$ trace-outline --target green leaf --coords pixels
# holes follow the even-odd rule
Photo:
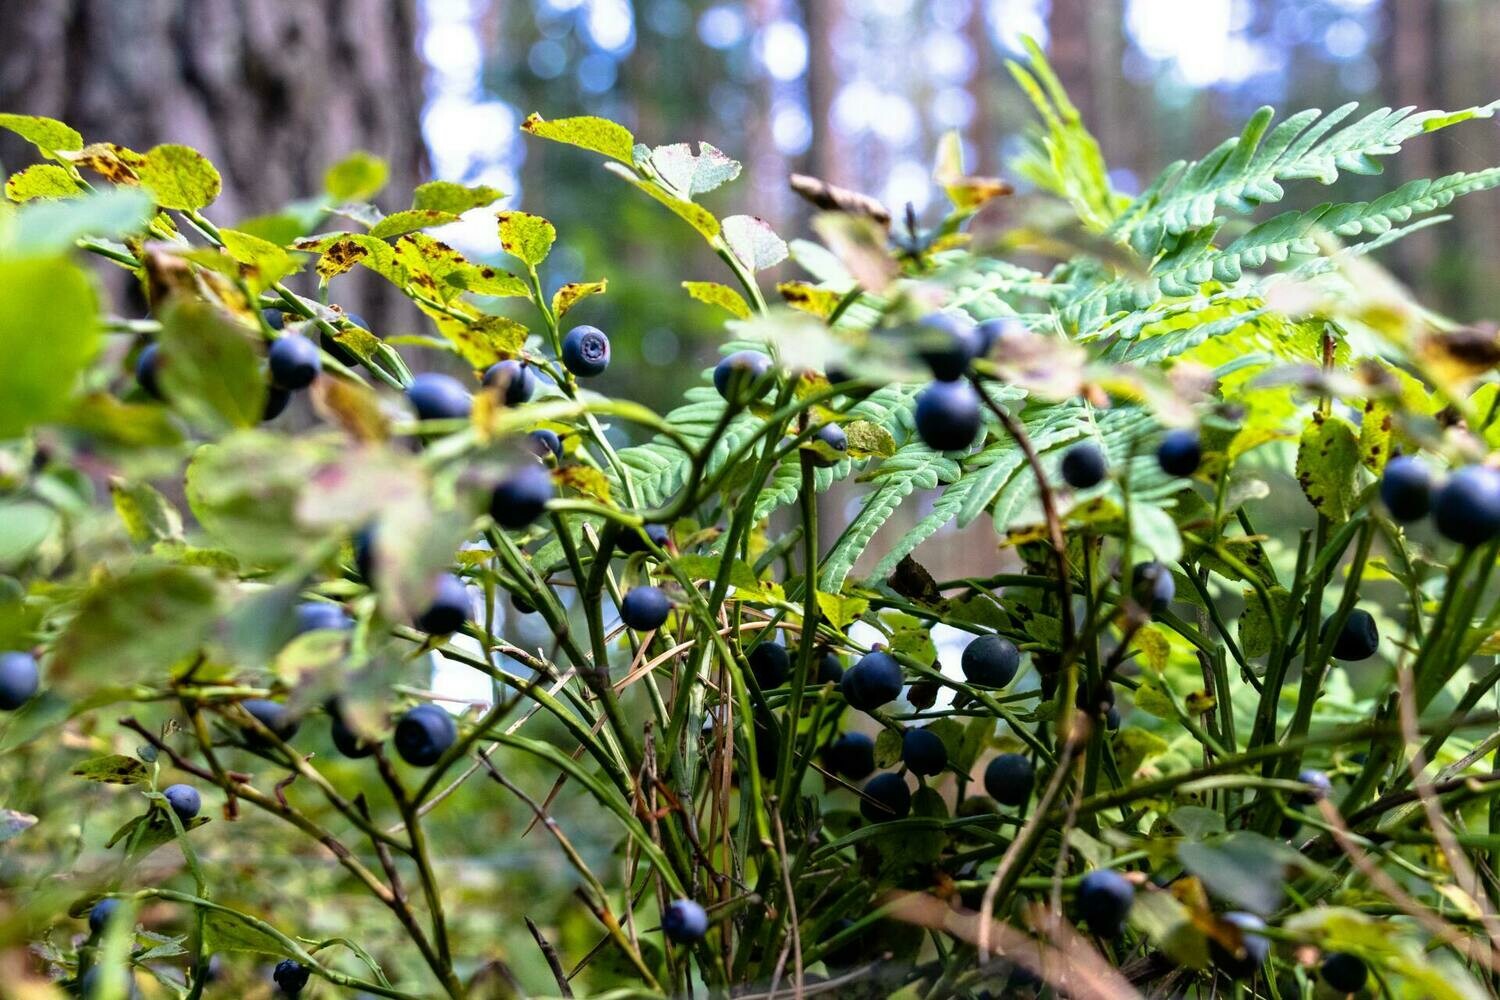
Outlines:
[[[32,426],[47,422],[67,411],[77,377],[97,351],[101,340],[94,284],[85,271],[64,258],[0,259],[0,323],[0,354],[6,361],[0,368],[0,438],[16,437]]]
[[[475,208],[487,206],[505,197],[505,192],[486,185],[467,186],[450,181],[436,180],[421,184],[414,190],[412,208],[418,210],[433,210],[458,215]]]
[[[217,544],[244,561],[255,564],[276,564],[297,559],[321,539],[321,532],[302,527],[295,516],[298,501],[304,489],[333,455],[333,443],[304,437],[290,439],[259,431],[246,431],[198,449],[189,463],[185,478],[185,493],[194,515]]]
[[[13,132],[32,144],[46,156],[61,151],[74,151],[84,148],[81,134],[63,122],[51,118],[9,113],[0,113],[0,128]]]
[[[713,241],[721,234],[720,221],[708,210],[697,204],[680,198],[655,183],[643,181],[628,169],[617,164],[605,164],[609,170],[662,204],[689,224],[708,240]]]
[[[366,151],[357,151],[327,169],[324,178],[324,191],[336,202],[356,202],[369,201],[384,187],[389,177],[389,167],[384,160]]]
[[[150,197],[138,188],[116,187],[77,198],[35,201],[25,205],[17,213],[11,248],[18,253],[49,254],[72,250],[77,239],[87,236],[109,239],[140,231],[154,211]]]
[[[113,684],[150,676],[163,680],[169,668],[198,650],[219,610],[220,592],[210,573],[197,569],[146,562],[136,564],[119,574],[104,576],[84,593],[71,620],[56,643],[48,680],[68,692],[86,693],[106,677]]]
[[[453,213],[434,209],[412,209],[394,213],[380,220],[369,231],[370,236],[380,239],[389,239],[427,228],[443,225],[458,221],[459,216]]]
[[[497,215],[501,245],[505,252],[533,267],[542,263],[547,257],[556,238],[556,230],[552,223],[543,218],[523,212],[501,212]]]
[[[222,182],[217,169],[198,151],[184,145],[164,144],[155,147],[145,154],[144,162],[135,168],[140,183],[150,191],[156,203],[162,208],[189,211],[202,209],[216,200],[221,190]]]
[[[925,664],[934,665],[938,660],[936,648],[931,638],[927,625],[920,619],[904,613],[882,615],[882,621],[892,630],[891,641],[891,650]]]
[[[1245,609],[1237,623],[1238,638],[1243,654],[1247,657],[1257,657],[1269,654],[1275,636],[1271,627],[1271,621],[1264,606],[1253,589],[1247,588],[1243,594]],[[1270,590],[1271,601],[1284,623],[1291,608],[1291,596],[1285,588],[1275,587]]]
[[[1302,434],[1296,461],[1296,475],[1308,500],[1317,511],[1335,524],[1341,524],[1347,520],[1355,503],[1356,473],[1361,462],[1356,432],[1348,422],[1339,417],[1316,414]]]
[[[1145,550],[1154,559],[1168,565],[1177,561],[1182,555],[1182,541],[1176,525],[1171,516],[1162,508],[1145,504],[1132,506],[1130,513],[1134,543]]]
[[[1112,748],[1120,773],[1125,776],[1132,776],[1147,761],[1166,753],[1169,748],[1167,742],[1155,734],[1133,726],[1118,731],[1112,738]]]
[[[144,783],[149,780],[149,769],[138,758],[117,754],[111,754],[88,759],[74,766],[69,773],[75,776],[101,783],[128,785]]]
[[[198,300],[172,303],[162,314],[162,329],[158,339],[160,346],[159,378],[165,397],[194,424],[211,429],[255,426],[263,419],[267,387],[260,368],[260,354],[249,330],[225,317],[211,306]]]
[[[1146,676],[1132,696],[1134,707],[1162,719],[1177,719],[1177,714],[1173,700],[1160,680]]]
[[[748,319],[751,315],[751,309],[740,294],[732,288],[719,283],[704,281],[683,281],[682,286],[694,300],[717,306],[739,319]]]
[[[225,252],[240,265],[240,272],[255,289],[264,289],[299,270],[302,265],[301,260],[276,244],[249,233],[226,228],[219,230]]]
[[[1209,957],[1206,935],[1194,924],[1192,912],[1168,891],[1148,891],[1137,893],[1129,912],[1129,922],[1176,963],[1193,968],[1206,968]]]
[[[287,957],[291,954],[279,940],[263,931],[255,925],[221,910],[211,909],[205,912],[202,947],[205,953],[234,952],[247,952],[276,957]]]
[[[1214,896],[1257,914],[1268,915],[1279,906],[1283,895],[1287,865],[1301,858],[1290,848],[1251,831],[1238,831],[1214,843],[1185,841],[1177,847],[1177,858],[1190,873],[1196,875]]]
[[[49,537],[57,523],[57,514],[52,508],[41,503],[30,501],[0,503],[0,566],[13,566],[26,559]]]
[[[552,307],[556,318],[560,319],[583,298],[597,294],[603,294],[607,289],[607,279],[602,279],[596,282],[576,282],[564,284],[553,294]]]
[[[147,482],[126,480],[115,476],[110,481],[109,487],[116,511],[132,541],[143,546],[162,540],[182,538],[182,525],[181,516],[169,500]]]
[[[74,197],[84,193],[82,189],[67,170],[57,164],[44,163],[33,165],[15,173],[7,181],[5,187],[5,197],[11,201],[20,203],[36,199],[50,199]]]
[[[1226,823],[1222,813],[1205,807],[1186,805],[1172,810],[1166,819],[1189,840],[1201,840],[1208,836],[1225,833]]]
[[[842,631],[860,617],[869,609],[869,601],[862,597],[828,593],[820,590],[817,594],[817,602],[821,617],[836,628]]]
[[[539,114],[531,113],[522,124],[522,130],[539,137],[597,152],[628,165],[632,164],[635,139],[628,129],[614,122],[598,117],[584,116],[545,121]]]
[[[874,755],[877,769],[890,769],[900,762],[902,756],[903,738],[901,731],[886,728],[882,728],[876,736]]]
[[[880,424],[867,420],[855,420],[841,426],[848,440],[848,447],[851,457],[871,457],[888,458],[896,453],[897,447],[895,440],[890,431]]]

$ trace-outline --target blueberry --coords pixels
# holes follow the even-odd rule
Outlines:
[[[665,549],[670,541],[668,528],[664,525],[658,524],[647,524],[642,529],[624,528],[617,537],[616,547],[619,552],[626,555],[649,551],[641,532],[644,531],[645,536],[659,548]]]
[[[289,390],[303,389],[312,384],[321,371],[322,363],[319,348],[306,338],[299,335],[287,335],[279,338],[272,343],[268,351],[268,361],[272,383],[281,388]]]
[[[168,804],[181,820],[186,823],[196,817],[201,808],[201,796],[195,788],[189,785],[180,783],[171,785],[164,790],[163,794]]]
[[[983,635],[974,639],[965,647],[961,659],[961,668],[966,680],[977,686],[1002,688],[1016,676],[1021,654],[1013,642],[997,635]]]
[[[703,907],[695,901],[687,899],[677,899],[668,904],[661,918],[661,926],[664,934],[671,941],[684,944],[700,941],[708,931],[708,916]]]
[[[1116,705],[1111,704],[1106,714],[1106,727],[1109,732],[1114,732],[1119,729],[1122,721],[1121,713]]]
[[[285,410],[291,399],[291,391],[275,385],[269,385],[261,419],[267,421],[273,420]]]
[[[522,360],[508,359],[497,362],[485,371],[482,381],[486,387],[498,388],[502,390],[502,398],[507,406],[514,407],[529,401],[535,393],[538,381],[531,367]]]
[[[416,619],[414,623],[417,628],[431,635],[442,635],[458,631],[468,619],[471,611],[471,603],[467,587],[462,580],[451,574],[441,574],[433,583],[433,601]]]
[[[604,332],[593,326],[580,326],[569,331],[562,341],[562,360],[566,368],[575,375],[581,377],[591,377],[603,374],[610,362],[610,341]]]
[[[356,533],[351,541],[356,571],[360,579],[369,585],[373,585],[374,579],[375,536],[373,526],[367,526]]]
[[[1149,611],[1158,613],[1167,609],[1175,597],[1175,583],[1171,570],[1162,563],[1153,561],[1137,564],[1132,571],[1132,595],[1134,600]]]
[[[1012,331],[1021,331],[1025,328],[1014,318],[1007,317],[987,320],[977,325],[973,330],[976,341],[976,357],[988,357],[1005,336]]]
[[[500,528],[514,530],[528,526],[543,514],[547,503],[555,494],[551,476],[547,469],[533,460],[528,459],[508,472],[496,485],[491,495],[490,514]]]
[[[665,623],[671,610],[671,602],[667,596],[660,588],[649,585],[642,585],[633,588],[625,594],[619,609],[620,618],[627,627],[639,631],[650,631],[658,628]]]
[[[422,704],[411,709],[396,724],[393,741],[398,754],[409,764],[423,768],[434,764],[457,739],[457,727],[451,714],[434,704]]]
[[[918,355],[927,363],[935,379],[944,382],[951,382],[961,378],[978,352],[979,339],[968,320],[947,312],[937,312],[924,317],[919,324],[915,336]]]
[[[1034,786],[1034,769],[1030,760],[1020,753],[1004,753],[994,758],[986,768],[983,779],[986,792],[1000,804],[1010,806],[1022,806],[1029,800]]]
[[[1168,431],[1160,441],[1157,451],[1157,459],[1162,470],[1169,475],[1179,477],[1191,476],[1198,468],[1201,462],[1202,452],[1199,434],[1196,429],[1184,428]]]
[[[785,683],[790,670],[790,656],[786,646],[779,642],[767,640],[760,642],[751,649],[747,658],[753,674],[759,687],[764,690],[779,687]]]
[[[1120,932],[1134,900],[1135,890],[1131,882],[1118,872],[1110,869],[1097,869],[1086,874],[1080,881],[1076,899],[1079,918],[1084,921],[1095,935],[1104,938],[1115,938]]]
[[[820,426],[813,435],[813,440],[821,443],[842,457],[848,447],[848,441],[846,433],[837,424],[827,423]],[[837,464],[838,459],[830,459],[812,450],[813,464],[818,467],[827,468]]]
[[[941,739],[928,728],[909,728],[903,733],[902,750],[902,761],[915,774],[926,777],[940,774],[947,765],[947,750]]]
[[[727,400],[731,400],[731,392],[742,397],[771,370],[771,359],[766,355],[756,351],[745,350],[733,353],[720,360],[713,370],[713,382],[718,393]],[[759,394],[764,395],[769,389],[769,385]]]
[[[902,672],[899,663],[888,653],[882,650],[875,650],[860,658],[841,678],[841,691],[847,703],[852,707],[867,712],[893,701],[900,695],[903,684]]]
[[[1480,545],[1500,535],[1500,471],[1484,466],[1468,466],[1455,471],[1434,496],[1432,506],[1433,519],[1438,531],[1449,540],[1466,545]]]
[[[563,456],[563,447],[559,434],[547,428],[540,428],[527,433],[526,447],[540,458],[545,458],[549,455],[560,461]]]
[[[346,630],[353,627],[353,621],[340,605],[321,601],[309,601],[298,604],[295,610],[297,634],[318,630]]]
[[[97,901],[90,910],[88,916],[88,925],[91,933],[96,935],[102,933],[120,907],[120,900],[113,898],[105,898]]]
[[[159,400],[163,398],[159,381],[160,359],[159,346],[154,342],[146,345],[138,354],[135,367],[135,376],[140,388],[150,396]]]
[[[911,795],[904,777],[895,773],[882,773],[870,779],[864,787],[860,807],[861,813],[870,823],[903,818],[910,813]]]
[[[1395,520],[1405,523],[1419,520],[1427,515],[1431,506],[1432,482],[1430,472],[1421,460],[1413,456],[1395,456],[1386,464],[1379,488],[1380,498]]]
[[[301,720],[284,705],[278,702],[259,698],[243,700],[238,704],[243,709],[284,742],[290,740],[299,729]],[[250,742],[257,745],[262,744],[258,734],[252,731],[247,734]]]
[[[1364,988],[1368,978],[1368,969],[1365,962],[1357,956],[1348,952],[1332,952],[1325,955],[1320,970],[1320,975],[1329,986],[1341,994],[1353,994]]]
[[[420,420],[460,419],[469,417],[472,409],[472,399],[461,383],[450,375],[432,372],[425,372],[415,376],[411,384],[406,391],[407,397]]]
[[[965,449],[971,446],[980,433],[982,423],[979,396],[969,383],[961,381],[949,382],[938,381],[928,385],[917,397],[914,412],[915,426],[922,441],[935,451],[949,451]]]
[[[1332,790],[1332,782],[1324,772],[1311,768],[1300,771],[1296,779],[1309,787],[1304,791],[1292,794],[1292,801],[1301,805],[1309,805],[1327,798]]]
[[[1228,912],[1221,917],[1222,921],[1240,929],[1240,947],[1232,953],[1213,938],[1209,939],[1210,956],[1219,970],[1232,978],[1241,978],[1253,975],[1268,959],[1270,951],[1270,942],[1268,938],[1255,932],[1264,929],[1265,923],[1260,917],[1244,912]]]
[[[841,681],[845,671],[842,659],[837,653],[830,649],[825,649],[818,655],[816,680],[818,684],[837,683]]]
[[[1356,608],[1349,613],[1333,645],[1331,657],[1342,661],[1353,662],[1368,659],[1376,653],[1379,643],[1379,634],[1375,620],[1369,612]],[[1330,616],[1324,623],[1320,632],[1320,639],[1325,638],[1334,616]]]
[[[1116,698],[1113,684],[1108,681],[1101,681],[1096,687],[1091,690],[1083,683],[1079,684],[1075,697],[1075,707],[1091,715],[1106,713],[1114,706]]]
[[[521,595],[512,593],[510,600],[512,607],[519,613],[523,615],[530,615],[536,613],[537,608]]]
[[[366,740],[350,728],[336,700],[329,705],[331,739],[339,753],[352,759],[364,758],[373,753],[377,745],[375,741]]]
[[[272,329],[279,331],[284,329],[285,323],[285,315],[282,310],[275,308],[265,308],[261,310],[262,318],[266,325]]]
[[[13,652],[0,653],[0,710],[12,711],[22,707],[39,689],[39,674],[37,662],[29,653]]]
[[[848,780],[855,781],[862,780],[875,770],[875,743],[868,735],[856,732],[845,732],[836,738],[824,751],[824,763],[830,771]]]
[[[290,959],[285,959],[277,964],[273,973],[273,979],[282,992],[290,996],[295,996],[303,990],[309,981],[310,970],[297,961]]]
[[[1075,489],[1085,489],[1095,486],[1103,480],[1107,471],[1107,463],[1104,455],[1097,445],[1091,442],[1082,442],[1071,447],[1064,453],[1061,463],[1061,470],[1064,480]]]

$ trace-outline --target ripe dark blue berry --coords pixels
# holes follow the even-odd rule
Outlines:
[[[296,628],[297,634],[318,630],[346,630],[353,627],[353,621],[340,605],[322,601],[309,601],[298,604],[296,608]]]
[[[973,328],[976,341],[976,358],[988,357],[1009,331],[1022,331],[1026,329],[1015,318],[998,318],[984,321]]]
[[[529,401],[533,396],[537,387],[537,378],[529,365],[522,361],[514,359],[507,359],[496,363],[484,372],[482,382],[487,387],[498,388],[506,405],[513,407]]]
[[[641,534],[643,530],[646,537],[659,548],[665,549],[669,543],[669,532],[666,526],[661,524],[649,524],[640,529],[624,528],[617,537],[616,547],[619,552],[626,555],[649,551],[646,543]]]
[[[272,329],[279,331],[285,328],[285,315],[280,309],[272,308],[266,308],[261,310],[261,316],[266,325]]]
[[[979,435],[982,423],[979,397],[970,384],[962,381],[946,382],[937,381],[927,386],[917,397],[914,412],[915,426],[922,441],[935,451],[949,451],[965,449],[971,446]]]
[[[813,440],[820,443],[837,454],[839,458],[830,458],[813,451],[813,465],[820,467],[830,467],[837,464],[838,459],[842,458],[848,447],[848,438],[843,429],[836,424],[828,423],[820,426],[813,435]]]
[[[1113,684],[1108,681],[1102,681],[1092,688],[1080,682],[1075,697],[1075,707],[1091,715],[1105,713],[1114,706],[1116,698]]]
[[[201,797],[198,791],[192,786],[180,783],[171,785],[163,791],[163,795],[170,807],[184,823],[189,821],[196,817],[201,808]]]
[[[824,751],[824,760],[828,770],[848,780],[855,781],[862,780],[875,770],[875,743],[868,735],[856,732],[845,732],[836,738]]]
[[[1199,434],[1196,429],[1182,428],[1168,431],[1163,437],[1158,447],[1157,454],[1158,463],[1163,471],[1172,476],[1183,477],[1192,475],[1198,468],[1201,462],[1202,452]]]
[[[267,394],[262,414],[262,421],[271,421],[284,412],[290,401],[291,397],[291,391],[275,385],[268,386]]]
[[[90,910],[88,917],[88,925],[91,933],[97,935],[103,931],[120,907],[119,900],[112,898],[105,898],[97,901]]]
[[[1154,561],[1135,565],[1132,572],[1132,595],[1135,601],[1152,612],[1160,612],[1166,610],[1175,597],[1175,583],[1171,570],[1164,564]]]
[[[0,710],[12,711],[22,707],[39,689],[39,670],[35,658],[26,652],[0,652]]]
[[[469,417],[472,407],[471,395],[458,380],[446,374],[425,372],[415,376],[411,384],[406,391],[408,399],[420,420],[461,419]]]
[[[984,775],[984,786],[989,796],[1003,805],[1018,806],[1025,804],[1030,798],[1035,782],[1033,765],[1027,757],[1018,753],[1004,753],[994,758],[986,768]]]
[[[239,706],[284,742],[290,740],[296,733],[300,727],[301,720],[283,704],[266,699],[245,699]],[[251,731],[247,734],[250,742],[258,745],[262,742],[257,732]]]
[[[519,594],[512,594],[510,599],[512,607],[518,612],[523,615],[530,615],[536,613],[536,607]]]
[[[311,973],[309,969],[297,961],[290,959],[285,959],[278,963],[273,972],[273,979],[282,992],[290,996],[295,996],[301,993],[307,984]]]
[[[639,631],[650,631],[658,628],[666,622],[671,610],[671,601],[661,589],[650,585],[641,585],[633,588],[625,594],[619,610],[622,622],[629,628]]]
[[[1331,657],[1342,661],[1353,662],[1367,659],[1377,652],[1379,644],[1379,634],[1375,620],[1369,612],[1356,608],[1349,613],[1333,645]],[[1323,623],[1319,638],[1325,638],[1332,621],[1331,617]]]
[[[1265,928],[1265,923],[1260,917],[1244,912],[1228,912],[1220,919],[1238,929],[1240,941],[1238,949],[1232,951],[1219,944],[1214,938],[1209,938],[1209,949],[1211,958],[1220,971],[1232,978],[1242,978],[1252,976],[1268,959],[1270,952],[1270,940],[1257,932]]]
[[[703,907],[695,901],[687,899],[678,899],[669,903],[662,915],[661,924],[663,932],[668,939],[677,943],[691,943],[702,939],[707,932],[709,923],[707,914]]]
[[[1353,994],[1364,988],[1368,978],[1368,967],[1362,959],[1350,952],[1331,952],[1325,956],[1320,969],[1320,975],[1329,986],[1341,994]]]
[[[935,379],[948,382],[961,378],[978,352],[979,340],[968,320],[947,312],[937,312],[922,318],[915,333],[916,352],[928,365]]]
[[[496,485],[491,495],[490,512],[497,525],[505,529],[515,530],[526,527],[543,514],[547,503],[555,494],[551,476],[547,469],[533,460],[528,459],[509,471]]]
[[[860,807],[861,814],[869,821],[876,822],[904,818],[909,814],[911,806],[911,795],[904,777],[899,774],[887,772],[877,775],[869,780],[863,789]]]
[[[569,331],[562,341],[562,359],[566,368],[575,375],[582,377],[591,377],[603,374],[610,362],[610,340],[604,332],[593,326],[580,326]]]
[[[563,447],[559,434],[547,428],[539,428],[528,433],[526,444],[527,448],[540,458],[545,458],[550,455],[559,461],[563,456]]]
[[[899,663],[888,653],[882,650],[874,650],[860,658],[843,676],[841,682],[841,691],[847,703],[852,707],[867,712],[893,701],[900,695],[903,684],[902,672]]]
[[[756,383],[760,382],[771,369],[771,359],[766,355],[756,351],[745,350],[733,353],[720,360],[713,370],[713,382],[718,393],[727,400],[735,401],[731,394],[736,398],[743,398]],[[760,394],[769,390],[769,384]]]
[[[1413,456],[1396,456],[1387,463],[1381,479],[1379,490],[1381,499],[1395,520],[1405,523],[1419,520],[1427,515],[1431,506],[1432,480],[1430,472],[1421,460]]]
[[[839,683],[845,672],[843,662],[840,656],[832,650],[826,648],[818,655],[816,680],[818,684]]]
[[[983,635],[974,639],[965,647],[961,659],[961,668],[966,680],[975,685],[996,688],[1004,687],[1014,678],[1019,667],[1020,655],[1018,648],[1009,640],[997,635]]]
[[[1292,794],[1292,801],[1301,805],[1310,805],[1328,797],[1332,790],[1332,783],[1328,776],[1322,771],[1308,768],[1301,771],[1297,776],[1297,780],[1308,786],[1306,790]]]
[[[287,390],[296,390],[305,388],[313,382],[321,372],[322,362],[319,349],[313,342],[302,336],[293,334],[280,337],[272,343],[268,351],[268,361],[271,378],[274,385]]]
[[[149,343],[138,353],[135,369],[135,376],[140,388],[150,396],[159,400],[163,398],[158,376],[160,363],[159,346],[155,343]]]
[[[422,704],[411,709],[396,724],[393,741],[398,754],[409,764],[420,767],[433,765],[457,739],[457,728],[453,718],[447,711],[433,704]]]
[[[1116,705],[1111,704],[1106,714],[1106,727],[1108,731],[1113,732],[1119,730],[1122,720],[1121,713]]]
[[[786,646],[779,642],[766,640],[759,643],[749,651],[747,658],[753,674],[759,687],[764,690],[779,687],[785,683],[790,670],[790,656]]]
[[[1085,489],[1095,486],[1103,480],[1107,471],[1107,464],[1104,454],[1097,445],[1091,442],[1082,442],[1071,447],[1064,453],[1061,464],[1061,470],[1064,480],[1075,489]]]
[[[459,630],[468,619],[471,611],[471,604],[467,586],[457,577],[451,574],[442,574],[433,583],[433,601],[416,619],[414,623],[417,628],[432,635],[448,634]]]
[[[923,777],[939,774],[947,765],[948,756],[946,748],[941,739],[928,728],[909,728],[903,733],[902,752],[903,763],[914,773]]]
[[[1449,540],[1466,545],[1480,545],[1500,535],[1500,471],[1484,466],[1468,466],[1455,471],[1433,497],[1432,508],[1433,519],[1438,531]]]
[[[356,571],[360,579],[368,585],[373,585],[374,581],[375,534],[373,526],[367,526],[356,533],[351,541]]]
[[[1118,872],[1110,869],[1097,869],[1086,874],[1080,881],[1077,896],[1077,909],[1079,918],[1086,923],[1092,932],[1101,938],[1112,938],[1118,935],[1134,900],[1135,890],[1131,882]]]
[[[375,741],[364,739],[348,725],[336,701],[329,705],[331,739],[339,753],[346,757],[357,759],[368,756],[373,753],[377,745]]]

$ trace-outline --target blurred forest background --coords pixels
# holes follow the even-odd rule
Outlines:
[[[383,208],[403,208],[413,185],[432,177],[495,185],[557,223],[561,239],[544,278],[551,284],[608,277],[610,294],[588,300],[577,316],[610,332],[616,360],[601,387],[666,409],[715,357],[722,316],[679,291],[680,280],[724,278],[696,235],[648,199],[633,196],[590,155],[527,139],[517,128],[525,115],[597,114],[623,121],[646,143],[707,140],[745,163],[745,177],[709,197],[716,212],[763,215],[785,238],[806,235],[807,208],[786,189],[789,171],[804,171],[934,216],[931,157],[942,132],[960,130],[972,170],[1003,175],[1032,113],[1004,67],[1026,34],[1042,43],[1102,146],[1119,189],[1134,193],[1172,160],[1203,156],[1264,103],[1289,111],[1344,103],[1456,109],[1500,97],[1500,2],[1484,0],[502,0],[0,0],[12,42],[0,67],[0,109],[64,117],[87,136],[142,148],[167,140],[201,148],[225,173],[226,193],[208,214],[223,223],[320,192],[323,170],[354,148],[370,149],[392,165]],[[1476,195],[1460,219],[1401,240],[1381,259],[1433,307],[1468,322],[1500,315],[1500,195]],[[1387,168],[1397,176],[1341,181],[1340,197],[1370,197],[1405,179],[1500,164],[1500,129],[1482,122],[1413,144]],[[386,334],[411,331],[420,320],[368,275],[341,279],[335,294]],[[480,212],[439,234],[474,256],[499,255],[492,217]],[[1025,190],[986,213],[997,226],[1025,213]],[[0,139],[0,161],[13,168],[24,160],[19,144]],[[789,263],[767,277],[794,277]]]

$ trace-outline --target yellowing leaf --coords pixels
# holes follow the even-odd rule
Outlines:
[[[607,286],[607,279],[602,279],[596,282],[575,283],[568,283],[559,288],[553,297],[552,306],[555,315],[559,320],[581,299],[588,296],[605,293]]]
[[[94,171],[113,183],[131,185],[140,183],[136,171],[145,161],[144,155],[122,146],[111,143],[95,143],[78,150],[66,152],[63,156],[77,167]]]
[[[19,203],[32,200],[73,197],[82,193],[82,189],[67,170],[55,164],[43,163],[30,166],[12,175],[5,184],[5,195],[8,200]]]
[[[498,214],[499,235],[502,248],[509,254],[533,267],[537,266],[545,260],[556,238],[556,228],[546,219],[523,212],[503,212]]]
[[[367,201],[376,195],[385,185],[389,176],[389,168],[384,160],[365,151],[357,151],[329,168],[324,177],[324,187],[327,194],[336,201]]]
[[[262,289],[270,286],[300,269],[302,263],[290,253],[273,243],[250,234],[231,229],[221,229],[220,233],[225,252],[239,264],[241,276],[245,277],[254,288]]]
[[[583,116],[546,121],[539,114],[531,113],[521,125],[522,130],[539,137],[597,152],[626,164],[632,164],[635,138],[627,128],[607,119],[591,116]]]
[[[617,164],[606,164],[606,168],[670,209],[707,239],[713,240],[720,235],[721,227],[718,219],[710,212],[701,206],[674,196],[658,185],[642,181],[628,169]]]
[[[389,239],[419,230],[442,225],[458,221],[458,216],[450,212],[433,209],[413,209],[394,213],[382,219],[369,230],[369,236],[381,239]]]
[[[722,308],[736,318],[745,319],[750,317],[751,309],[740,294],[733,289],[719,283],[703,281],[686,281],[681,284],[695,300]]]
[[[1316,510],[1335,524],[1340,524],[1348,519],[1355,497],[1355,474],[1359,464],[1359,449],[1354,429],[1341,418],[1318,414],[1307,426],[1302,436],[1296,463],[1296,474],[1306,496]]]
[[[821,289],[806,282],[798,281],[790,281],[777,284],[777,290],[788,304],[795,308],[826,320],[836,309],[844,296],[829,289]]]
[[[0,127],[18,135],[35,146],[45,155],[49,156],[58,152],[80,150],[83,146],[82,135],[61,121],[45,117],[6,113],[0,115]]]
[[[423,308],[433,319],[439,330],[465,360],[476,369],[484,369],[503,358],[515,356],[524,345],[528,331],[523,325],[506,317],[482,316],[466,322],[440,312]]]
[[[190,211],[201,209],[216,200],[221,190],[222,182],[217,169],[198,151],[183,145],[165,144],[153,148],[145,156],[143,162],[134,168],[141,184],[150,191],[157,204],[163,208]]]
[[[865,613],[869,607],[869,601],[861,597],[827,593],[821,591],[816,594],[820,615],[837,629],[843,630]]]
[[[146,481],[129,481],[116,477],[111,479],[109,487],[114,506],[132,541],[141,546],[164,540],[180,539],[182,534],[182,522],[180,514],[164,496]]]

